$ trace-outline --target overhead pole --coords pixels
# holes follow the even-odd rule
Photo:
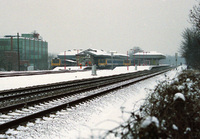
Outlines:
[[[64,51],[64,70],[66,70],[66,51]]]
[[[143,67],[144,65],[144,50],[143,52]]]
[[[178,53],[175,53],[175,55],[176,67],[177,69],[177,63]]]
[[[17,33],[17,43],[18,55],[18,71],[20,71],[20,58],[19,45],[19,33]]]
[[[115,53],[111,52],[111,57],[112,63],[112,67],[111,67],[113,71],[113,54]]]
[[[134,52],[133,51],[134,56],[134,67],[135,65],[135,49],[133,50]]]
[[[129,70],[128,61],[128,50],[127,53],[127,70]]]

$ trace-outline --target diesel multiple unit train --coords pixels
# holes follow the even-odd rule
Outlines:
[[[113,65],[114,66],[128,66],[126,65],[130,66],[131,64],[131,60],[121,59],[112,59],[114,60],[110,59],[99,59],[98,61],[98,65],[96,66],[103,67],[109,67]]]
[[[51,67],[53,68],[62,66],[61,65],[61,59],[57,58],[53,58],[51,61]]]
[[[79,65],[86,66],[92,66],[90,65],[94,64],[98,67],[97,68],[103,69],[104,67],[105,69],[120,66],[129,66],[133,64],[133,61],[132,60],[122,59],[124,58],[119,59],[119,58],[117,59],[105,58],[103,59],[97,59],[94,63],[90,62],[92,61],[86,60],[85,61],[80,63],[76,62],[76,66],[81,66]],[[51,64],[52,68],[57,67],[61,67],[68,66],[70,65],[66,65],[66,64],[60,61],[62,60],[58,58],[54,58],[51,60]]]
[[[128,54],[121,54],[114,52],[107,52],[103,50],[92,49],[90,48],[88,49],[83,51],[73,50],[68,50],[67,52],[59,54],[57,58],[52,59],[51,64],[52,67],[57,67],[57,66],[61,67],[68,66],[85,66],[89,67],[96,64],[97,68],[101,69],[106,68],[104,69],[114,68],[118,66],[131,66],[139,65],[137,66],[144,65],[159,65],[159,60],[167,58],[163,55],[163,54],[152,51],[153,52],[139,52],[135,53],[131,58]]]

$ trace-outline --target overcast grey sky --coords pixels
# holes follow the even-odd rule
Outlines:
[[[18,33],[29,33],[35,30],[49,43],[49,53],[58,53],[69,49],[82,48],[82,49],[93,48],[107,50],[115,50],[120,53],[124,53],[135,46],[138,46],[147,51],[155,50],[164,54],[169,54],[174,55],[174,53],[178,51],[182,38],[181,34],[185,28],[190,26],[188,17],[190,9],[197,3],[196,0],[0,0],[0,36],[9,35]]]

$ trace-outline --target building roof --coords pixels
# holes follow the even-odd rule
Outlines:
[[[154,51],[149,51],[151,52],[138,52],[133,55],[163,55],[164,57],[164,54]]]
[[[45,40],[42,40],[44,39],[40,36],[38,35],[40,34],[36,34],[39,36],[35,37],[34,38],[34,34],[32,33],[28,34],[23,34],[19,35],[19,39],[26,39],[30,40],[28,39],[32,40],[43,41],[45,42]],[[17,39],[18,38],[17,35],[6,35],[2,37],[1,35],[0,39],[10,39],[12,36],[13,39]]]
[[[165,59],[167,57],[163,54],[155,51],[152,51],[148,52],[138,52],[132,55],[137,59],[139,59],[144,57],[145,58],[161,59]]]
[[[87,52],[93,55],[100,56],[109,56],[112,54],[110,53],[109,53],[103,50],[101,50],[89,48],[90,49],[88,49],[83,52]]]
[[[78,54],[76,55],[84,55],[85,53],[90,54],[96,56],[106,56],[111,57],[111,53],[113,52],[113,57],[127,57],[127,55],[126,54],[122,54],[118,53],[115,51],[107,51],[96,49],[88,48],[90,49],[85,50]]]

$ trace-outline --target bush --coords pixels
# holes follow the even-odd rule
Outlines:
[[[200,105],[199,101],[200,97],[200,72],[196,71],[190,71],[185,71],[181,74],[175,79],[168,81],[160,82],[154,90],[148,97],[144,104],[141,107],[139,113],[132,112],[130,119],[127,122],[112,130],[104,136],[106,137],[111,134],[113,134],[117,137],[124,138],[180,138],[196,138],[200,137]]]

